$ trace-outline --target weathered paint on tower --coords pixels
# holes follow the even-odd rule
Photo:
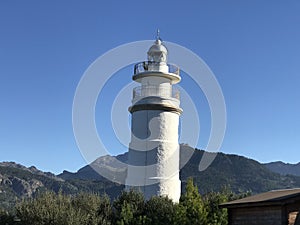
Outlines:
[[[178,137],[179,117],[182,112],[180,106],[179,91],[172,86],[180,81],[179,68],[175,65],[167,64],[168,51],[158,36],[155,42],[150,48],[148,52],[148,61],[142,62],[135,65],[134,71],[133,80],[141,84],[133,90],[132,106],[128,110],[132,113],[131,136],[131,141],[129,147],[128,166],[126,182],[126,189],[137,187],[144,195],[147,200],[153,195],[162,196],[167,196],[175,202],[178,202],[181,194],[181,183],[179,177],[179,150]]]

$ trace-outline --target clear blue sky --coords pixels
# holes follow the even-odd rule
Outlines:
[[[274,0],[222,1],[70,1],[55,0],[51,1],[25,0],[27,1],[1,0],[0,6],[0,161],[15,161],[27,166],[34,165],[40,169],[57,173],[63,170],[75,171],[86,164],[76,145],[72,129],[72,102],[77,85],[85,70],[95,59],[109,50],[119,45],[134,41],[154,39],[157,27],[161,30],[163,40],[177,43],[190,49],[201,57],[213,71],[223,91],[227,109],[227,130],[221,151],[246,156],[262,162],[279,160],[292,163],[300,162],[300,107],[299,103],[300,95],[300,2],[296,0],[284,1]],[[127,84],[131,78],[131,70],[124,70],[119,84]],[[108,93],[107,98],[99,99],[97,110],[111,100]],[[98,131],[109,137],[111,133],[99,126]],[[201,140],[196,147],[205,148],[205,140]],[[203,137],[207,137],[209,130],[204,124]],[[114,148],[118,148],[118,143],[107,143]],[[118,153],[123,150],[114,149],[112,152]]]

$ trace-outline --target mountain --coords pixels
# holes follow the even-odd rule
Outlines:
[[[279,161],[275,162],[267,163],[264,164],[268,169],[272,171],[283,175],[287,175],[287,174],[291,175],[300,176],[300,162],[296,164],[292,164],[286,163]]]
[[[203,171],[199,171],[199,164],[205,152],[206,151],[194,149],[186,145],[181,145],[180,154],[180,163],[182,168],[180,172],[180,177],[183,191],[188,177],[193,177],[201,193],[205,193],[211,191],[218,191],[225,187],[228,187],[235,192],[245,192],[250,191],[253,193],[258,193],[276,189],[300,187],[300,177],[289,175],[283,175],[271,171],[262,164],[256,161],[242,156],[220,153],[218,153],[215,159],[209,167]],[[100,157],[89,165],[84,167],[75,173],[70,173],[66,171],[59,175],[59,177],[65,180],[82,179],[90,179],[102,181],[106,179],[101,176],[95,170],[101,171],[101,174],[108,174],[112,177],[115,177],[124,182],[126,175],[126,169],[127,153],[115,157],[113,156],[108,156]]]
[[[7,208],[11,205],[15,203],[17,199],[20,199],[26,197],[31,197],[35,195],[39,191],[48,189],[57,191],[61,189],[65,192],[70,192],[70,193],[78,191],[75,187],[64,182],[61,178],[57,177],[53,174],[49,173],[45,173],[39,170],[34,167],[27,168],[19,164],[12,162],[2,162],[0,165],[0,202],[2,207]]]
[[[76,173],[72,173],[67,171],[63,171],[63,173],[57,176],[65,180],[81,179],[84,180],[94,180],[103,181],[108,180],[99,174],[103,174],[109,176],[115,177],[116,180],[121,180],[121,183],[124,183],[126,175],[127,170],[126,169],[127,156],[128,154],[127,153],[116,156],[108,156],[110,155],[100,157],[93,162],[89,165],[85,166],[77,171]],[[97,172],[97,171],[101,171],[102,172]]]
[[[189,176],[193,176],[196,184],[201,192],[217,191],[221,189],[225,186],[229,187],[232,190],[237,193],[250,191],[254,194],[268,191],[276,189],[282,189],[300,187],[300,177],[289,175],[281,175],[271,171],[257,161],[241,156],[229,154],[219,153],[213,162],[205,171],[201,172],[197,170],[200,161],[203,155],[204,151],[197,150],[189,161],[190,162],[185,165],[181,171],[181,177],[183,181]]]
[[[74,179],[67,181],[51,173],[47,172],[43,172],[34,167],[26,167],[16,163],[12,162],[2,162],[0,165],[0,208],[10,209],[15,203],[24,198],[33,197],[39,193],[48,190],[58,192],[60,191],[66,194],[75,194],[79,192],[92,192],[103,193],[105,192],[110,195],[114,197],[114,193],[119,193],[124,187],[107,180],[99,181]]]
[[[104,156],[97,159],[89,165],[85,166],[74,173],[66,171],[57,176],[51,173],[41,171],[34,167],[27,167],[11,162],[6,162],[0,163],[0,207],[9,208],[22,198],[31,197],[46,190],[61,191],[67,194],[74,194],[80,192],[107,193],[111,198],[115,198],[124,189],[124,185],[112,181],[119,181],[124,182],[126,175],[126,164],[128,153],[116,156]],[[291,188],[300,187],[300,177],[291,175],[283,175],[269,170],[267,166],[256,161],[242,156],[220,153],[218,153],[215,159],[209,167],[205,170],[199,172],[199,164],[204,154],[209,154],[202,150],[194,149],[186,145],[181,145],[180,154],[180,163],[182,168],[180,172],[180,178],[182,182],[182,190],[184,190],[186,183],[188,177],[193,177],[194,181],[201,193],[213,191],[219,191],[223,188],[226,187],[237,193],[246,192],[258,193],[276,189]],[[101,171],[101,174],[108,175],[115,180],[110,181],[95,171]]]

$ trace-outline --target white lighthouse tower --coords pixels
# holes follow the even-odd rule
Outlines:
[[[181,183],[179,177],[179,148],[178,137],[179,117],[182,112],[180,106],[179,91],[172,86],[180,81],[179,68],[175,65],[167,64],[168,51],[157,34],[156,40],[150,48],[148,52],[148,60],[135,65],[133,79],[141,85],[133,89],[133,93],[132,106],[128,108],[132,115],[131,128],[131,141],[129,145],[128,166],[126,181],[126,189],[138,188],[144,195],[147,200],[153,195],[162,196],[167,196],[175,202],[178,202],[181,194]]]

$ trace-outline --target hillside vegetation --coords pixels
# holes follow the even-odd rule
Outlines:
[[[175,203],[166,197],[155,196],[148,200],[145,200],[142,194],[133,190],[126,192],[122,192],[117,198],[112,201],[105,195],[81,193],[77,195],[65,195],[60,192],[56,194],[53,192],[47,192],[40,194],[35,198],[24,200],[15,207],[13,212],[9,213],[0,210],[0,224],[13,225],[96,225],[164,225],[168,224],[181,225],[199,224],[220,225],[227,225],[227,210],[219,208],[219,204],[231,200],[241,197],[227,191],[213,193],[203,196],[199,194],[197,186],[193,185],[193,180],[189,179],[186,186],[186,191],[181,195],[179,203]]]
[[[7,209],[13,208],[14,204],[24,198],[30,198],[46,191],[60,192],[64,194],[74,194],[82,192],[89,193],[97,193],[101,194],[106,193],[112,199],[119,196],[124,186],[106,179],[93,170],[91,166],[106,173],[112,174],[122,180],[125,180],[126,174],[126,167],[124,163],[127,159],[127,153],[115,157],[111,156],[100,157],[91,164],[82,168],[75,173],[65,171],[61,174],[57,176],[53,174],[43,172],[33,167],[27,168],[21,165],[11,162],[0,163],[0,207]],[[254,193],[259,193],[275,189],[280,189],[300,187],[300,177],[291,175],[284,175],[273,172],[264,165],[254,160],[243,157],[242,156],[219,153],[211,165],[205,171],[199,171],[198,167],[204,153],[204,150],[196,150],[186,145],[181,145],[181,156],[180,154],[182,168],[180,172],[180,178],[182,182],[182,189],[184,191],[188,177],[192,177],[201,194],[205,194],[212,191],[217,192],[225,188],[231,189],[234,193],[243,193],[247,192]]]

